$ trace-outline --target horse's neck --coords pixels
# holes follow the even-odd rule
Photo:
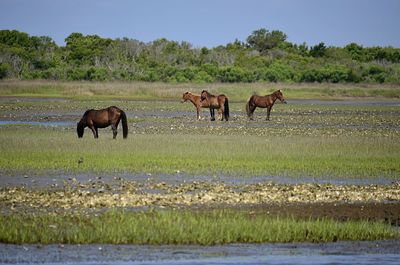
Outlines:
[[[275,94],[271,94],[270,96],[272,99],[272,103],[275,103],[276,99],[277,101],[277,96]]]
[[[193,103],[194,103],[202,96],[191,94],[190,94],[189,100]]]
[[[78,126],[81,127],[86,127],[87,125],[86,118],[87,117],[83,118],[79,121]]]

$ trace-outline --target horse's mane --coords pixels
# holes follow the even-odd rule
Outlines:
[[[206,90],[203,90],[201,93],[201,94],[205,92],[206,93],[208,97],[212,95],[211,93]]]
[[[86,118],[90,111],[93,111],[95,109],[88,109],[90,110],[86,110],[82,117],[82,119]]]
[[[279,92],[283,92],[279,89],[275,91],[270,94],[264,95],[266,96],[270,96],[274,95]]]
[[[90,110],[86,110],[83,116],[87,116],[89,112],[93,110],[94,109],[88,109]]]

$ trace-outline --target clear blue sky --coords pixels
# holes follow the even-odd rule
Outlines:
[[[112,39],[126,37],[146,42],[161,38],[178,41],[188,41],[195,47],[213,47],[226,44],[237,39],[243,41],[256,29],[280,30],[287,34],[289,41],[300,44],[305,42],[310,46],[323,42],[328,46],[343,46],[353,42],[366,46],[389,46],[400,47],[400,0],[394,0],[129,0],[0,0],[0,29],[15,29],[36,36],[50,36],[59,45],[64,45],[64,39],[73,32],[79,32],[85,35],[94,34]]]

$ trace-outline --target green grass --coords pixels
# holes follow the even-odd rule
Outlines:
[[[109,211],[99,216],[78,214],[59,214],[31,215],[21,214],[9,216],[0,216],[0,243],[40,243],[44,244],[57,243],[85,244],[94,243],[131,244],[192,244],[207,245],[237,243],[294,242],[330,242],[340,240],[377,240],[399,238],[399,232],[384,222],[352,221],[341,222],[328,219],[319,219],[297,220],[290,218],[270,217],[259,215],[255,216],[244,212],[225,210],[216,210],[205,212],[181,211],[169,211],[151,211],[137,212]]]
[[[291,136],[281,135],[270,136],[240,135],[214,135],[215,130],[206,135],[174,134],[130,134],[127,140],[122,139],[112,140],[110,130],[101,131],[100,139],[94,140],[88,130],[82,139],[78,139],[73,129],[20,126],[0,126],[0,167],[4,170],[33,172],[51,170],[58,170],[76,172],[108,172],[173,173],[179,171],[183,173],[211,175],[215,174],[253,176],[257,175],[272,176],[300,176],[370,178],[386,177],[396,179],[400,174],[400,142],[398,136],[361,136],[341,135],[332,137],[323,135],[315,136],[295,135]],[[82,158],[84,163],[78,163]]]
[[[0,96],[58,97],[65,98],[72,98],[85,101],[88,97],[92,99],[130,99],[153,100],[173,100],[181,97],[184,92],[188,91],[200,93],[204,88],[213,93],[218,94],[225,93],[232,101],[239,102],[245,102],[253,93],[257,93],[261,95],[269,94],[278,89],[283,89],[285,98],[308,99],[341,99],[351,97],[363,97],[400,98],[400,87],[393,85],[339,84],[319,84],[313,83],[309,84],[271,83],[236,83],[228,84],[224,83],[202,84],[194,84],[190,83],[182,84],[160,83],[130,82],[63,82],[41,81],[25,81],[9,80],[0,82]]]

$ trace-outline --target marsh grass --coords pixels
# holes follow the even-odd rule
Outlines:
[[[330,219],[300,219],[273,217],[262,215],[253,215],[247,212],[230,210],[215,210],[198,212],[194,211],[159,211],[129,212],[112,210],[98,216],[78,214],[54,214],[34,215],[20,214],[8,216],[0,216],[0,243],[40,243],[44,244],[57,243],[82,244],[99,243],[124,244],[191,244],[206,245],[238,243],[293,242],[331,242],[339,240],[377,240],[399,238],[399,231],[382,222],[358,221],[351,221],[341,222]]]
[[[102,131],[99,139],[93,139],[89,132],[82,139],[78,139],[73,131],[54,128],[45,130],[39,127],[17,126],[1,126],[0,131],[0,166],[3,170],[20,171],[43,171],[50,170],[74,172],[110,172],[165,173],[169,174],[179,172],[188,174],[211,175],[220,174],[236,176],[295,176],[370,178],[398,178],[400,170],[400,142],[397,137],[368,136],[364,137],[353,136],[269,136],[268,138],[261,136],[226,135],[150,134],[130,134],[127,140],[112,140],[110,131]]]
[[[182,84],[164,83],[128,82],[67,82],[45,81],[25,81],[9,80],[0,82],[0,96],[61,97],[79,99],[131,99],[154,100],[173,100],[181,97],[184,92],[189,91],[198,93],[204,89],[216,94],[224,93],[233,101],[240,102],[244,102],[254,93],[261,95],[269,94],[278,89],[283,89],[285,97],[290,98],[302,99],[306,98],[333,99],[340,99],[350,97],[369,97],[400,98],[400,87],[391,85],[341,84],[317,84],[313,83],[309,84],[271,83],[218,83],[206,84],[186,83]]]

